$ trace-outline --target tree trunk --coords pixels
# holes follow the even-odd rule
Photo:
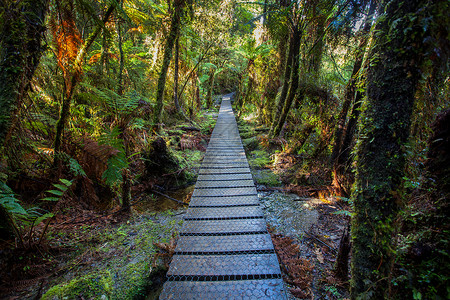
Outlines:
[[[350,223],[348,223],[344,231],[340,241],[337,258],[336,259],[336,263],[334,273],[337,278],[343,282],[346,282],[348,279],[348,268],[349,256],[351,248],[350,237]]]
[[[195,89],[195,97],[197,110],[200,110],[201,106],[200,89],[200,81],[198,76],[198,72],[196,72],[193,80],[195,80],[195,85],[194,83]]]
[[[206,107],[207,109],[211,108],[212,104],[213,100],[212,102],[213,90],[214,86],[215,72],[214,68],[211,68],[210,71],[208,83],[208,90],[206,100]]]
[[[117,24],[118,41],[119,55],[119,65],[118,84],[117,91],[118,95],[122,96],[124,88],[123,83],[124,60],[124,56],[122,44],[122,32],[121,23],[120,25],[121,20],[119,20]]]
[[[14,225],[11,220],[10,216],[7,210],[1,205],[0,206],[0,239],[4,240],[8,240],[14,238],[14,233],[15,233],[14,229]]]
[[[244,107],[245,104],[249,102],[250,99],[253,92],[253,88],[254,82],[253,78],[250,75],[249,78],[247,88],[247,90],[245,94],[246,95],[241,98],[243,98],[239,111],[237,118],[240,118],[242,114]]]
[[[119,19],[117,23],[118,42],[119,52],[119,68],[117,89],[117,93],[119,96],[123,96],[124,88],[123,77],[123,73],[125,61],[122,44],[123,44],[122,30],[121,25],[121,20]],[[122,209],[126,212],[130,212],[131,192],[131,180],[130,171],[126,167],[122,172]],[[127,131],[127,126],[124,124],[121,125],[119,138],[122,139],[124,144],[125,158],[128,159],[129,155],[129,143]],[[120,0],[119,4],[122,10],[123,2]]]
[[[175,47],[175,60],[174,65],[175,63],[174,72],[174,81],[173,96],[175,107],[177,112],[180,112],[181,108],[180,107],[178,96],[179,67],[179,37],[176,38]]]
[[[361,127],[361,137],[358,143],[357,154],[355,187],[353,196],[355,214],[352,223],[352,237],[353,241],[351,295],[353,299],[384,299],[389,298],[390,279],[393,260],[395,225],[401,199],[401,189],[403,172],[405,165],[405,155],[403,147],[407,140],[410,130],[410,121],[416,88],[420,75],[419,67],[422,61],[423,49],[418,45],[422,45],[423,29],[419,22],[422,18],[418,14],[424,13],[425,0],[394,0],[389,2],[384,16],[382,16],[375,29],[374,47],[370,55],[371,64],[368,71],[367,86],[367,101],[364,105]]]
[[[370,30],[376,7],[375,1],[371,1],[368,13],[368,17],[362,31],[363,36],[356,51],[356,55],[351,77],[347,85],[344,99],[344,103],[338,119],[338,123],[334,135],[335,139],[330,161],[333,166],[333,184],[340,195],[348,196],[352,180],[346,180],[347,171],[346,173],[347,162],[349,158],[351,150],[351,145],[356,128],[356,124],[359,117],[359,108],[363,99],[363,92],[357,91],[356,86],[363,68],[362,64],[364,60],[366,46],[369,39]],[[346,127],[345,124],[348,114],[348,110],[353,102],[352,112]]]
[[[176,0],[174,3],[174,10],[172,18],[171,23],[170,31],[165,44],[163,61],[157,84],[156,101],[156,106],[154,114],[153,125],[154,130],[158,132],[161,128],[161,124],[164,104],[164,96],[165,86],[167,75],[168,70],[172,56],[173,48],[180,31],[182,13],[186,4],[186,0]]]
[[[7,4],[3,2],[0,8],[0,14],[3,19],[3,25],[0,32],[0,150],[10,137],[13,131],[11,125],[16,122],[17,112],[20,106],[22,100],[29,87],[29,84],[38,65],[43,49],[41,45],[43,35],[46,29],[44,24],[49,2],[48,0],[11,1]],[[7,239],[16,235],[13,222],[8,212],[4,207],[0,205],[0,239]]]
[[[273,120],[271,128],[269,132],[269,137],[273,138],[277,135],[274,132],[278,122],[279,117],[283,110],[283,106],[284,106],[291,81],[294,57],[297,57],[295,51],[293,44],[293,37],[291,36],[290,40],[291,42],[289,46],[288,56],[286,61],[285,68],[283,84],[281,93],[278,101],[276,110],[274,113],[272,120]]]
[[[292,54],[292,60],[288,59],[288,63],[286,67],[286,75],[288,72],[288,66],[292,64],[292,68],[289,92],[284,101],[283,100],[283,93],[285,92],[286,86],[289,82],[289,80],[285,80],[282,93],[280,97],[280,102],[278,105],[277,114],[279,118],[275,118],[274,127],[273,125],[269,134],[270,137],[275,137],[279,135],[283,127],[285,122],[292,103],[294,99],[297,95],[299,83],[299,70],[300,64],[299,55],[301,40],[301,32],[296,28],[294,28],[291,38],[290,49],[290,57]],[[279,109],[281,103],[283,103],[280,115],[278,109]],[[301,92],[300,98],[304,98],[302,97],[303,92]],[[291,64],[289,63],[291,60]]]
[[[3,20],[3,24],[0,34],[0,130],[0,147],[2,147],[6,139],[11,133],[11,126],[16,118],[16,112],[29,86],[29,83],[38,65],[43,50],[41,43],[46,28],[44,23],[49,1],[47,0],[29,0],[27,1],[10,1],[1,5],[0,10],[0,14]]]

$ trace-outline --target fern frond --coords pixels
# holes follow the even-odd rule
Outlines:
[[[27,214],[26,210],[22,207],[11,188],[5,183],[1,181],[0,182],[0,204],[7,212],[13,216],[13,218],[17,216],[18,215],[26,216]]]

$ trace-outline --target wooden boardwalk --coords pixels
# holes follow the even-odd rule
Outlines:
[[[160,299],[287,299],[277,259],[270,236],[267,231],[266,224],[259,202],[256,190],[242,144],[229,98],[223,97],[218,119],[199,172],[199,176],[188,208],[172,262],[170,266]]]

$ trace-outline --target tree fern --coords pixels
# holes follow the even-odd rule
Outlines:
[[[113,114],[115,117],[119,119],[133,113],[136,108],[137,108],[142,97],[135,91],[132,91],[122,96],[118,95],[115,91],[105,88],[100,89],[92,86],[86,83],[81,83],[84,87],[92,91],[96,100],[100,101],[103,106],[107,109],[109,113]]]

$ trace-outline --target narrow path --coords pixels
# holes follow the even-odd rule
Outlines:
[[[207,149],[180,235],[175,254],[171,263],[160,299],[287,299],[277,259],[270,236],[267,231],[266,224],[259,202],[258,197],[236,124],[229,97],[224,97],[221,106],[217,122]]]

